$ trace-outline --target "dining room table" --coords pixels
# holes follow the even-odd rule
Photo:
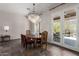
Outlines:
[[[37,41],[41,41],[41,36],[39,35],[31,35],[27,36],[33,41],[34,41],[34,45],[36,48],[37,44]],[[41,44],[41,43],[40,42],[40,44]]]

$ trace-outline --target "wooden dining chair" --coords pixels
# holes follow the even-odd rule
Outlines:
[[[39,38],[37,38],[36,42],[37,46],[41,46],[41,33],[39,33]]]
[[[41,44],[43,49],[43,45],[45,44],[45,48],[47,49],[47,43],[48,33],[49,32],[45,31],[41,33]]]
[[[27,47],[29,44],[31,46],[33,43],[33,47],[35,42],[35,41],[31,39],[31,37],[21,34],[21,44],[24,48],[28,48]]]
[[[21,35],[21,43],[22,47],[26,47],[26,38],[22,33]]]
[[[31,31],[30,30],[26,30],[26,35],[31,35]]]
[[[30,37],[26,36],[26,49],[28,44],[29,45],[32,46],[32,44],[34,48],[34,43],[35,43],[34,39],[33,39]]]

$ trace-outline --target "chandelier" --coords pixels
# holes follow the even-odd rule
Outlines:
[[[28,14],[28,19],[33,23],[39,22],[37,21],[40,20],[40,16],[36,13],[35,12],[35,3],[33,3],[33,11],[32,12]]]

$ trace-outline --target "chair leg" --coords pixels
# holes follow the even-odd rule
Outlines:
[[[21,41],[21,46],[24,47],[23,41],[22,43]]]
[[[46,44],[46,50],[47,48],[47,42]]]
[[[27,44],[26,43],[25,48],[27,48]]]
[[[35,43],[33,43],[33,48],[35,48]]]
[[[26,45],[25,44],[21,44],[21,45],[24,49]]]
[[[41,46],[41,51],[39,52],[43,52],[43,43]]]
[[[41,41],[41,44],[40,43],[41,46],[41,50],[43,46],[42,45],[43,45]]]

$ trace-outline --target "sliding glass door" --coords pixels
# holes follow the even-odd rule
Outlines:
[[[52,20],[53,26],[52,25],[53,31],[53,41],[52,39],[53,43],[55,43],[68,48],[73,49],[77,48],[78,42],[77,44],[78,38],[78,25],[77,27],[78,23],[77,21],[78,21],[76,16],[76,12],[74,8],[74,11],[73,9],[71,10],[66,11],[68,12],[63,12],[57,15],[60,15],[58,16],[57,17],[55,13],[55,16],[53,18],[53,22]]]
[[[58,16],[54,18],[53,21],[53,41],[56,42],[60,43],[60,38],[61,40],[60,36],[61,28],[60,17]]]
[[[63,26],[64,24],[63,28],[64,30],[63,34],[63,38],[64,44],[71,47],[75,47],[76,46],[77,34],[77,22],[76,15],[75,11],[70,11],[69,13],[65,13],[64,18]]]
[[[76,37],[77,33],[76,34],[77,27],[76,29],[77,25],[76,27],[77,22],[75,21],[78,21],[74,18],[75,19],[67,19],[69,20],[65,19],[64,20],[64,28],[63,26],[64,30],[64,39],[63,37],[64,41],[64,44],[74,47],[75,47],[76,39],[77,41],[77,35]]]

